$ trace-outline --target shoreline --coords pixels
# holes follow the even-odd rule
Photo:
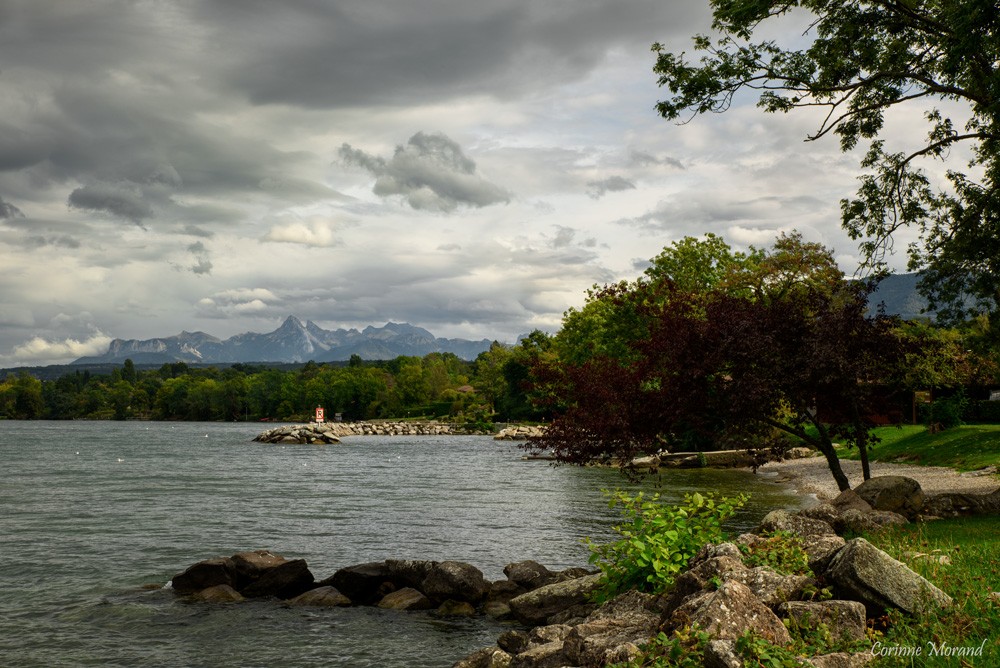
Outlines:
[[[879,462],[871,462],[871,476],[897,475],[911,478],[919,482],[925,494],[930,495],[949,493],[988,494],[1000,489],[1000,478],[995,474],[973,471],[961,473],[951,468]],[[812,457],[765,463],[759,470],[759,474],[773,474],[768,476],[774,482],[792,487],[800,494],[813,496],[821,501],[830,501],[840,493],[824,457]],[[861,461],[841,459],[841,465],[853,489],[863,482]]]

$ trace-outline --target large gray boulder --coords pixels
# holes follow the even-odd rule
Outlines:
[[[761,636],[776,644],[784,645],[791,642],[791,636],[782,622],[771,609],[762,603],[746,585],[734,580],[729,580],[721,585],[718,590],[690,598],[672,613],[666,623],[665,630],[671,631],[695,624],[708,633],[715,639],[734,640],[742,635],[747,628],[752,628]]]
[[[870,616],[877,616],[892,608],[911,614],[918,613],[927,606],[946,606],[952,603],[951,597],[903,564],[862,538],[857,538],[850,541],[831,558],[823,575],[836,589],[843,598],[859,601],[864,604]]]
[[[534,625],[546,624],[552,618],[569,610],[581,610],[588,606],[593,607],[589,602],[589,596],[597,588],[601,575],[594,574],[543,586],[520,595],[510,600],[509,605],[515,617],[523,623]]]
[[[473,603],[477,603],[484,599],[490,590],[490,583],[486,581],[482,572],[476,567],[466,563],[454,561],[444,561],[435,564],[429,571],[422,584],[421,591],[429,598],[434,601],[439,602],[450,600]]]
[[[897,513],[909,519],[915,518],[922,510],[925,500],[925,496],[920,485],[916,480],[903,476],[877,476],[865,481],[854,490],[858,497],[870,504],[873,509]]]
[[[755,532],[762,535],[768,535],[777,532],[787,532],[796,534],[803,537],[809,536],[836,535],[835,530],[828,522],[790,513],[782,508],[770,512],[764,517]]]
[[[602,666],[629,660],[639,654],[639,646],[648,642],[650,638],[656,635],[663,612],[659,597],[632,590],[616,597],[595,611],[582,623],[572,627],[564,638],[564,652],[574,666]]]

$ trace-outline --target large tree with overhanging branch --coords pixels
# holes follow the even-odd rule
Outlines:
[[[534,377],[552,387],[561,404],[553,422],[532,447],[549,449],[560,461],[582,464],[607,458],[627,466],[634,457],[663,450],[684,451],[737,448],[757,449],[799,441],[822,453],[840,490],[850,486],[840,464],[835,443],[858,448],[866,480],[870,475],[867,457],[876,418],[898,417],[891,390],[901,387],[905,346],[895,330],[899,320],[868,309],[871,286],[846,280],[829,250],[793,234],[780,237],[771,249],[734,253],[718,237],[682,240],[663,250],[642,278],[592,291],[586,307],[568,313],[553,346],[559,357],[536,367]],[[578,333],[585,330],[601,341],[614,341],[616,345],[587,346]],[[618,326],[618,315],[627,318],[629,327]]]
[[[808,141],[836,135],[844,152],[866,146],[857,194],[841,201],[842,223],[852,237],[859,240],[868,267],[882,271],[897,232],[905,226],[919,231],[919,241],[908,247],[909,269],[922,272],[921,288],[941,317],[957,320],[979,311],[1000,318],[1000,9],[995,0],[711,0],[714,35],[694,37],[696,60],[656,43],[658,82],[672,94],[656,106],[663,117],[684,122],[703,112],[725,112],[741,94],[755,95],[759,107],[768,112],[786,112],[809,107],[825,111]],[[916,106],[924,111],[927,132],[906,146],[889,146],[883,138],[888,115],[894,108]],[[926,170],[928,159],[947,160],[958,145],[967,145],[971,159],[965,164],[951,164],[945,181],[935,183]],[[786,44],[758,37],[775,23],[800,17],[805,34],[790,34]]]

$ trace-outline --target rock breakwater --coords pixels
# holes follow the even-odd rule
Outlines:
[[[428,436],[486,434],[490,432],[471,430],[456,424],[429,422],[356,422],[347,423],[329,422],[283,425],[263,432],[253,439],[257,442],[287,444],[327,444],[338,443],[342,437],[357,436]]]

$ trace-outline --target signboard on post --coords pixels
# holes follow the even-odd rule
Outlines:
[[[315,422],[319,423],[323,423],[325,421],[324,412],[324,408],[317,406],[315,410]]]

